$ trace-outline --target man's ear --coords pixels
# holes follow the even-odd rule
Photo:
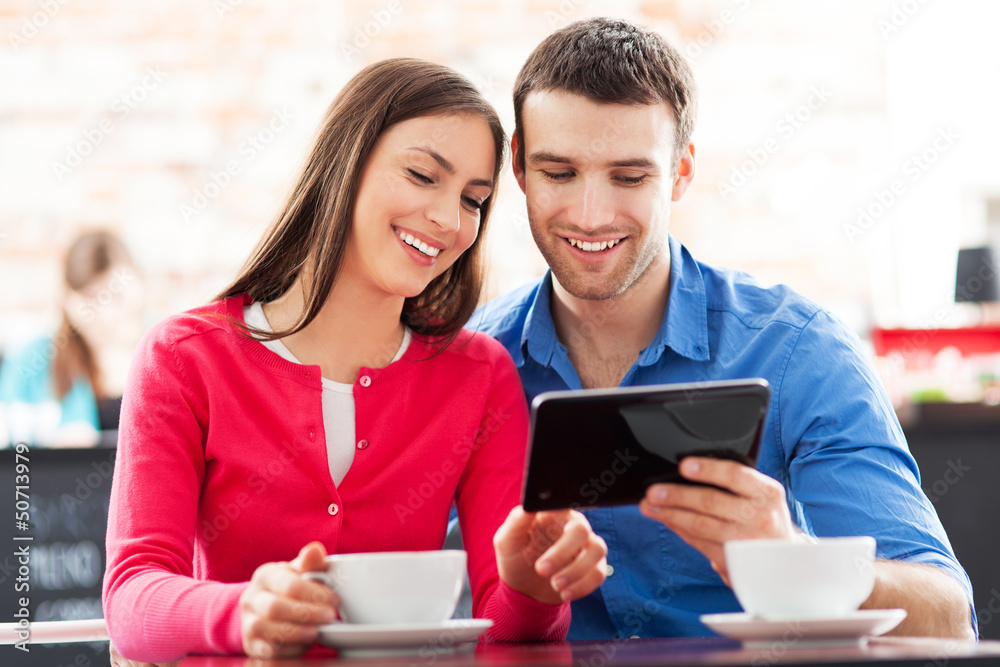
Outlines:
[[[681,199],[690,185],[695,173],[695,148],[693,143],[689,143],[682,151],[676,168],[672,191],[671,201],[677,201]]]
[[[511,139],[512,167],[516,180],[522,192],[526,193],[526,185],[525,172],[522,166],[522,157],[520,153],[522,148],[518,140],[518,136],[514,134]]]

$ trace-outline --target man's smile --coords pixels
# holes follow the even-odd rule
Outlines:
[[[612,248],[624,239],[624,237],[614,239],[598,241],[587,241],[570,237],[566,238],[570,245],[586,252],[600,252]]]

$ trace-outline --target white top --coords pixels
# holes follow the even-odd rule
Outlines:
[[[355,451],[355,404],[353,394],[353,384],[336,382],[322,377],[322,399],[323,421],[330,473],[335,485],[339,487],[353,462]],[[244,307],[243,315],[247,325],[268,332],[273,331],[265,316],[260,301]],[[260,341],[262,345],[292,363],[301,364],[279,339],[269,341]],[[404,338],[392,362],[401,358],[410,344],[412,333],[408,327],[404,327]]]

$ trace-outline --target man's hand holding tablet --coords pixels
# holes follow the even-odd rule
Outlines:
[[[728,540],[772,537],[807,539],[792,522],[782,485],[754,468],[770,398],[769,386],[763,378],[608,389],[540,393],[531,406],[531,436],[522,499],[526,510],[597,507],[638,503],[642,514],[665,525],[703,554],[728,584],[723,544]]]

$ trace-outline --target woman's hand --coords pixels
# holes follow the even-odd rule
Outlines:
[[[601,585],[606,577],[606,560],[607,548],[602,538],[594,534],[586,518],[576,510],[548,511],[528,514],[518,505],[510,513],[507,519],[494,536],[494,545],[500,578],[512,588],[541,602],[554,605],[584,597]]]
[[[293,656],[303,653],[317,638],[317,626],[331,622],[335,619],[339,599],[332,590],[320,583],[303,579],[299,574],[309,571],[325,571],[325,547],[317,541],[304,546],[293,562],[274,562],[261,565],[254,573],[250,584],[241,596],[239,602],[242,619],[243,649],[249,657],[264,658]]]

